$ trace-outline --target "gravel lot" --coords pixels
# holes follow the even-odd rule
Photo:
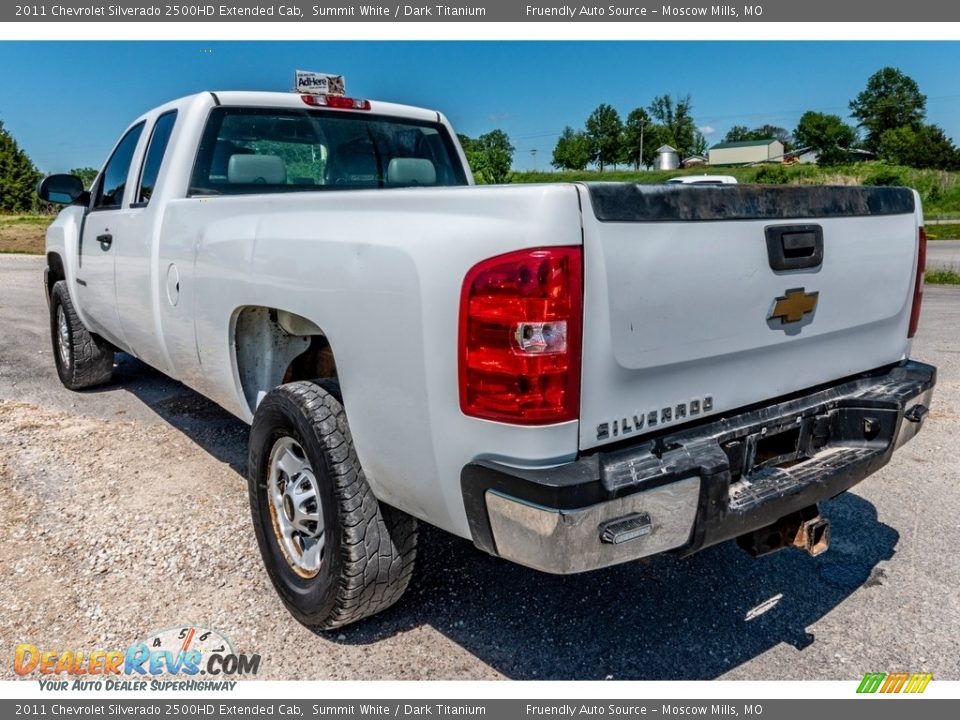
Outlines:
[[[940,379],[928,425],[884,470],[823,508],[834,524],[832,550],[816,559],[791,550],[755,561],[728,543],[683,560],[667,557],[567,578],[546,576],[484,556],[469,543],[429,529],[422,534],[421,561],[412,588],[400,605],[366,623],[328,635],[313,634],[287,615],[266,578],[252,537],[244,476],[246,427],[208,401],[129,357],[121,356],[115,384],[93,392],[71,393],[60,386],[53,368],[41,282],[42,258],[0,256],[0,568],[0,649],[28,641],[47,648],[122,648],[154,629],[194,622],[223,629],[239,650],[263,655],[260,678],[279,679],[857,679],[870,670],[932,671],[937,679],[960,679],[957,629],[960,625],[960,496],[956,490],[960,466],[960,288],[928,288],[914,355],[940,366]],[[12,677],[12,664],[6,661],[0,677]]]

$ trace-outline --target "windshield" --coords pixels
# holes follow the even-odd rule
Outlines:
[[[211,195],[394,187],[466,185],[467,181],[450,136],[441,124],[379,116],[366,113],[320,110],[284,110],[264,108],[218,107],[211,112],[200,144],[190,187],[190,195]]]

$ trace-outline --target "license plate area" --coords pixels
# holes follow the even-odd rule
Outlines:
[[[773,434],[755,434],[747,437],[748,453],[746,467],[750,470],[770,466],[778,467],[788,465],[800,459],[803,453],[800,447],[801,431],[799,425]]]
[[[865,448],[881,450],[887,447],[893,438],[898,415],[896,408],[871,403],[866,406],[843,406],[811,416],[795,416],[791,422],[757,428],[741,437],[720,443],[729,460],[732,484],[743,478],[767,476],[772,469],[787,470],[841,448],[854,449]]]
[[[769,468],[785,469],[812,457],[829,443],[834,436],[834,412],[804,417],[798,416],[788,423],[759,428],[743,436],[720,444],[730,462],[731,481],[735,483],[739,479]]]

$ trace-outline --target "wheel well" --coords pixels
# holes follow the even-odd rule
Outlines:
[[[333,351],[323,330],[311,321],[290,312],[262,306],[245,306],[238,311],[234,325],[234,345],[237,370],[244,396],[252,413],[264,395],[278,385],[301,380],[338,377]]]
[[[47,298],[49,299],[52,292],[53,285],[60,280],[65,280],[65,274],[63,262],[59,254],[52,252],[47,254],[47,265],[46,288]]]

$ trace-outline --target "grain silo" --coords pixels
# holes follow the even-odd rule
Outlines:
[[[654,164],[655,169],[660,170],[674,170],[680,168],[680,162],[679,155],[676,149],[666,144],[658,148]]]

